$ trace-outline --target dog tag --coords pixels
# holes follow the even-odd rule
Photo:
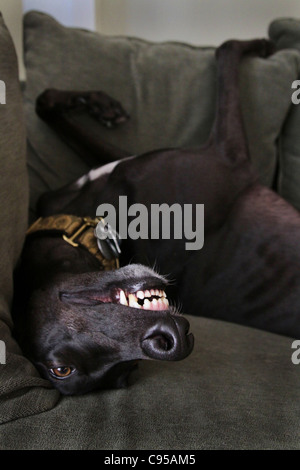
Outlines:
[[[121,253],[120,244],[120,237],[116,230],[115,230],[102,218],[97,225],[94,233],[97,239],[97,244],[100,251],[104,257],[108,260],[115,258],[119,258]]]

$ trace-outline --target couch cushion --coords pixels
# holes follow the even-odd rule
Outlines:
[[[1,449],[61,449],[143,450],[256,449],[300,449],[299,417],[300,409],[300,397],[299,366],[291,362],[291,339],[215,320],[188,317],[196,337],[195,348],[191,356],[180,362],[167,362],[145,361],[141,363],[133,385],[126,389],[94,392],[84,396],[63,398],[51,411],[3,425],[0,429]]]
[[[13,292],[13,270],[16,265],[21,250],[27,224],[28,200],[28,181],[26,167],[26,143],[22,101],[19,83],[16,56],[12,41],[1,15],[0,20],[0,78],[6,83],[6,104],[0,104],[0,157],[1,161],[0,182],[0,208],[1,216],[0,249],[0,340],[4,343],[6,351],[6,364],[0,364],[0,423],[45,410],[53,406],[57,399],[57,393],[50,390],[47,382],[41,379],[32,365],[23,356],[17,344],[12,337],[12,329],[13,325],[10,310]]]
[[[299,130],[300,126],[300,105],[291,104],[291,108],[284,126],[280,138],[280,168],[278,182],[278,192],[300,211],[300,134]],[[300,51],[300,20],[286,18],[288,19],[279,19],[272,22],[269,28],[269,33],[270,37],[275,43],[277,48],[282,50],[293,49]],[[292,81],[286,85],[291,97],[295,89],[291,89]],[[295,78],[300,79],[300,74]]]
[[[207,138],[213,121],[215,102],[215,60],[213,48],[194,47],[178,43],[153,43],[134,38],[107,36],[62,26],[49,16],[36,12],[30,12],[25,16],[24,29],[27,84],[25,95],[25,103],[28,126],[28,160],[31,191],[31,206],[33,210],[37,198],[44,190],[56,188],[81,175],[88,167],[34,114],[35,98],[48,87],[71,90],[102,89],[123,103],[131,116],[131,122],[118,130],[107,130],[91,120],[86,124],[106,140],[135,154],[163,147],[186,146],[197,146],[203,144]],[[263,183],[272,186],[276,164],[276,142],[290,106],[290,92],[286,85],[298,76],[299,62],[297,54],[292,51],[284,51],[266,60],[257,58],[247,59],[242,67],[241,82],[243,108],[251,155]]]

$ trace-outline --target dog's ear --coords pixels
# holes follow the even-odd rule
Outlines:
[[[67,292],[61,291],[59,295],[61,301],[65,303],[74,304],[78,304],[88,306],[92,306],[101,304],[111,302],[111,299],[106,297],[102,296],[95,290],[82,290],[78,291]]]

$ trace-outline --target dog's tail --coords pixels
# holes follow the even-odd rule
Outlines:
[[[272,43],[264,38],[246,41],[231,40],[225,42],[216,50],[217,66],[217,85],[218,89],[216,117],[211,137],[218,150],[223,156],[233,164],[237,164],[249,158],[249,154],[246,135],[244,128],[240,102],[239,85],[239,65],[243,56],[250,54],[266,58],[273,53],[274,47]]]

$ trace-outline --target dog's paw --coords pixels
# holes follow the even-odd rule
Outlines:
[[[129,117],[128,113],[124,109],[120,103],[109,96],[103,92],[99,91],[100,92],[94,92],[84,93],[74,98],[74,105],[78,105],[86,109],[90,116],[91,116],[98,121],[104,126],[108,128],[112,128],[127,121]]]
[[[271,55],[276,51],[275,45],[272,41],[262,38],[264,39],[244,40],[230,40],[226,41],[219,46],[216,50],[216,57],[218,58],[221,54],[228,55],[228,54],[237,56],[241,56],[245,54],[255,55],[264,58],[266,58]]]
[[[127,121],[129,116],[120,103],[109,96],[105,93],[100,91],[82,92],[74,91],[63,91],[52,89],[47,89],[36,99],[36,112],[41,118],[47,121],[52,121],[65,114],[75,111],[85,111],[104,126],[108,128],[112,128]]]

